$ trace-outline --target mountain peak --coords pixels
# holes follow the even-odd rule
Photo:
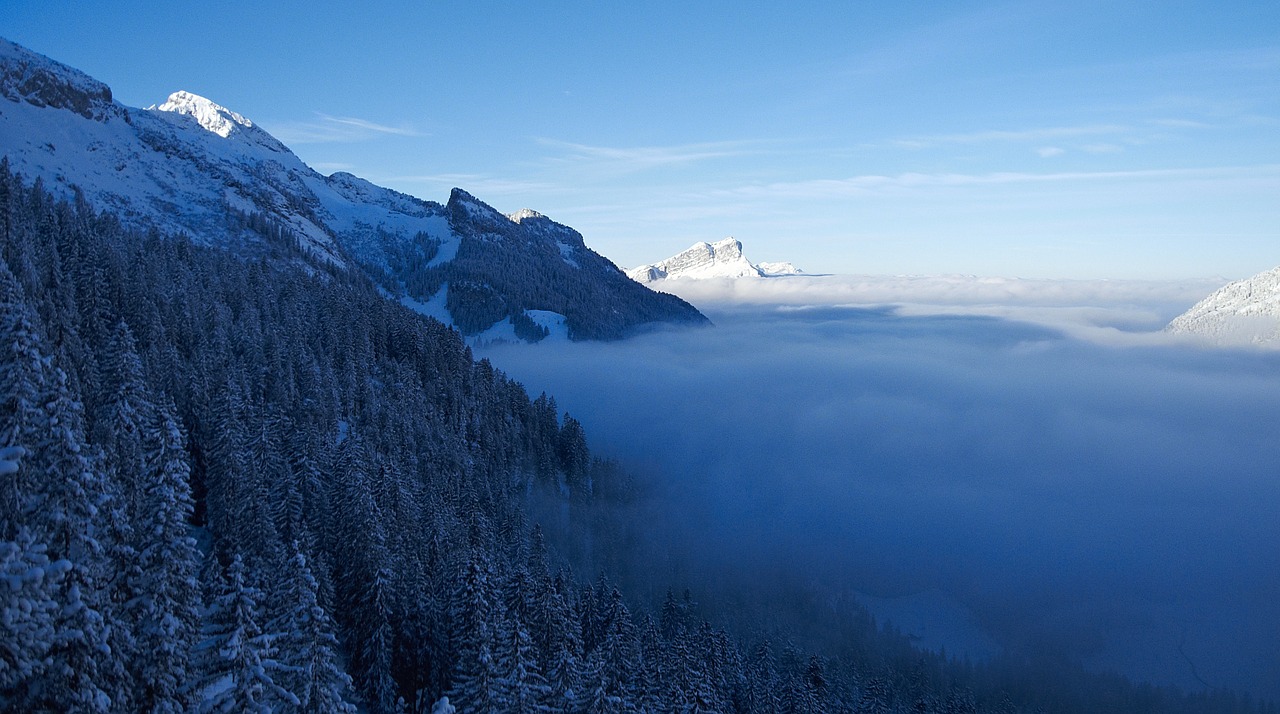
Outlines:
[[[667,279],[686,278],[696,279],[715,278],[771,277],[781,275],[795,275],[803,273],[790,263],[769,263],[753,264],[744,256],[741,242],[731,236],[714,243],[702,242],[696,244],[678,254],[658,263],[639,266],[625,272],[631,279],[644,283]]]
[[[731,236],[714,243],[707,244],[711,249],[711,251],[719,257],[726,259],[734,259],[742,256],[742,245],[740,241]]]
[[[114,102],[105,84],[26,49],[0,39],[0,151],[10,171],[117,216],[128,229],[186,236],[198,244],[218,246],[256,258],[266,256],[312,271],[310,256],[339,268],[362,272],[381,288],[481,341],[502,337],[536,340],[550,324],[575,339],[618,339],[649,323],[706,324],[706,318],[678,297],[651,292],[626,279],[611,262],[586,247],[579,232],[525,210],[512,219],[461,189],[453,189],[447,207],[384,188],[346,172],[321,176],[260,127],[243,116],[193,92],[175,92],[162,104],[142,111]]]
[[[445,210],[462,220],[467,220],[500,232],[502,226],[511,224],[508,217],[466,191],[456,187],[451,190],[450,197]]]
[[[254,127],[253,123],[243,116],[199,95],[185,91],[178,91],[171,94],[165,103],[149,108],[159,111],[191,116],[202,128],[227,139],[239,126],[249,130]]]
[[[528,208],[524,208],[516,212],[507,216],[511,221],[518,224],[527,219],[546,218],[543,214]]]

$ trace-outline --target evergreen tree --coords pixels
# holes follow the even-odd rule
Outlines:
[[[45,676],[29,690],[32,709],[42,708],[106,712],[112,705],[112,692],[124,692],[124,665],[112,648],[107,593],[104,586],[107,549],[97,536],[104,531],[102,513],[112,496],[104,474],[86,454],[79,403],[70,396],[64,373],[55,367],[46,384],[38,414],[44,419],[33,446],[31,467],[43,470],[45,478],[28,501],[31,505],[27,518],[34,536],[48,545],[49,558],[68,561],[73,565],[59,584],[55,598],[59,605]]]
[[[40,395],[45,389],[47,361],[41,352],[39,334],[33,322],[33,316],[24,299],[20,285],[4,263],[0,261],[0,448],[12,448],[35,443],[40,412]],[[0,537],[13,538],[35,504],[31,503],[40,475],[16,469],[0,481]]]
[[[500,669],[494,650],[498,603],[494,601],[487,564],[481,556],[475,556],[467,562],[453,595],[451,611],[451,643],[455,655],[450,700],[465,710],[486,713],[503,711],[505,703],[501,690],[503,673]]]
[[[276,679],[280,685],[293,693],[299,701],[299,711],[317,714],[334,712],[353,714],[357,709],[346,700],[351,696],[352,680],[342,669],[339,660],[337,639],[333,633],[333,625],[327,613],[317,600],[318,586],[305,557],[294,543],[294,553],[285,576],[288,585],[281,594],[281,600],[290,606],[272,626],[276,634],[275,644],[280,651],[280,672]]]
[[[548,702],[552,690],[541,673],[536,657],[535,648],[527,629],[516,618],[512,617],[498,645],[497,658],[500,666],[505,672],[501,682],[503,711],[524,714],[533,714],[551,711]]]
[[[258,623],[261,592],[247,583],[245,562],[237,554],[224,573],[205,618],[204,639],[197,648],[200,668],[204,676],[199,689],[200,711],[227,714],[234,712],[270,713],[279,701],[297,706],[301,703],[295,695],[277,684],[273,677],[280,667],[273,657],[275,650],[268,635],[264,635]]]
[[[192,509],[184,437],[167,408],[156,416],[157,424],[146,460],[145,485],[140,512],[142,519],[137,530],[141,538],[138,570],[132,590],[138,594],[129,605],[137,622],[137,645],[134,660],[130,664],[136,689],[136,706],[142,712],[180,712],[189,710],[191,704],[188,684],[192,675],[189,659],[199,633],[200,588],[197,576],[198,553],[195,542],[187,533]]]
[[[58,608],[55,593],[61,580],[72,567],[68,560],[50,561],[46,546],[36,542],[26,526],[19,526],[14,540],[0,540],[0,582],[6,585],[0,588],[0,711],[17,711],[29,700],[27,689],[43,675],[49,664],[48,656],[53,639]],[[21,447],[12,446],[0,449],[0,479],[16,478],[24,451]]]
[[[136,350],[136,340],[126,323],[119,321],[111,333],[102,357],[101,389],[103,394],[94,428],[95,443],[104,449],[125,492],[140,497],[145,493],[144,433],[154,421],[154,406],[148,396],[142,364]],[[140,502],[124,503],[128,519],[137,520],[142,511]]]

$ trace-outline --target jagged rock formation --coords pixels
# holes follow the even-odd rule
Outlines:
[[[530,210],[507,217],[462,191],[455,191],[445,206],[384,188],[344,172],[325,177],[307,166],[281,142],[243,116],[189,91],[173,92],[163,104],[137,110],[115,102],[107,85],[8,41],[0,40],[0,117],[0,151],[14,170],[65,196],[78,195],[97,209],[114,211],[129,228],[188,235],[198,244],[223,246],[254,256],[285,245],[332,264],[362,271],[389,292],[419,306],[434,302],[439,309],[423,310],[469,335],[486,334],[536,340],[548,332],[534,317],[547,315],[573,339],[615,339],[651,322],[706,323],[705,317],[679,298],[637,289],[614,264],[587,248],[580,234]]]
[[[1265,344],[1280,344],[1280,266],[1239,281],[1233,282],[1219,289],[1170,322],[1166,329],[1169,333],[1191,335],[1222,345]]]
[[[748,278],[803,274],[800,270],[788,262],[752,264],[743,254],[741,242],[730,237],[715,243],[701,242],[678,254],[660,262],[636,267],[627,271],[627,276],[638,282],[647,283],[669,279]]]

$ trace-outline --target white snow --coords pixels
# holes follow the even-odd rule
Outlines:
[[[544,217],[543,214],[528,208],[524,208],[514,213],[507,215],[507,218],[513,222],[518,224],[522,222],[523,220],[533,218],[540,218]]]
[[[525,342],[516,335],[514,325],[509,318],[504,318],[483,331],[466,338],[466,342],[473,348],[502,344],[516,344]],[[524,314],[537,324],[548,330],[548,336],[539,342],[567,342],[569,338],[566,316],[552,311],[538,310],[527,310]]]
[[[516,335],[514,325],[509,318],[504,318],[483,331],[479,333],[466,338],[468,345],[474,348],[495,344],[512,343],[519,343],[524,342]]]
[[[26,103],[38,107],[60,106],[64,108],[72,106],[85,117],[98,121],[109,121],[124,116],[124,107],[112,101],[110,89],[103,83],[79,71],[0,37],[0,65],[4,66],[0,74],[0,95],[18,103]]]
[[[451,261],[455,258],[461,243],[461,237],[453,232],[444,216],[438,216],[428,220],[428,234],[442,241],[435,256],[427,264],[428,269]]]
[[[557,239],[556,244],[564,262],[574,268],[580,269],[580,266],[574,257],[575,253],[574,247]]]
[[[340,236],[354,258],[368,264],[384,260],[386,240],[410,240],[420,231],[443,243],[432,265],[446,262],[456,255],[459,241],[449,228],[442,206],[377,186],[349,174],[322,177],[249,119],[194,92],[174,92],[163,104],[147,109],[130,108],[111,101],[109,88],[84,74],[5,41],[0,41],[0,88],[11,101],[0,102],[0,154],[8,156],[12,169],[30,180],[39,176],[50,190],[70,199],[78,186],[91,204],[117,213],[128,227],[189,235],[195,242],[222,244],[227,240],[227,207],[245,214],[264,213],[279,219],[315,255],[335,263],[346,262],[333,237]],[[24,97],[22,79],[38,71],[52,77],[44,82],[81,91],[95,103],[87,114],[47,105],[40,96]]]
[[[149,108],[165,112],[172,112],[193,117],[201,127],[224,138],[229,138],[237,126],[252,128],[254,124],[241,115],[217,104],[206,98],[186,91],[179,91],[171,94],[163,104]]]
[[[1239,281],[1233,282],[1219,289],[1171,321],[1166,328],[1168,333],[1188,336],[1225,346],[1255,345],[1259,346],[1280,347],[1280,266]]]
[[[805,273],[790,262],[782,261],[784,262],[762,262],[755,265],[766,277],[788,275],[801,275]]]
[[[94,120],[71,111],[17,102],[0,102],[0,153],[9,157],[12,169],[30,180],[40,176],[50,190],[69,198],[78,186],[91,204],[117,213],[129,227],[187,234],[199,243],[226,242],[226,206],[248,213],[254,210],[278,214],[306,247],[325,259],[340,262],[328,229],[313,222],[305,212],[292,207],[314,201],[301,178],[313,171],[256,126],[231,142],[199,125],[193,117],[179,113],[132,109],[116,104],[112,105],[125,122],[112,117]]]
[[[803,274],[792,263],[784,262],[753,264],[743,255],[741,242],[731,237],[714,243],[698,243],[676,255],[657,263],[639,266],[626,271],[628,277],[644,284],[661,280],[694,279],[698,280],[752,278]]]
[[[538,325],[548,330],[548,336],[540,342],[567,342],[569,338],[566,316],[552,311],[540,310],[528,310],[524,313]]]
[[[448,326],[454,326],[453,320],[446,306],[448,286],[446,282],[427,302],[422,302],[406,295],[400,298],[400,302],[405,306],[418,313],[435,319]]]

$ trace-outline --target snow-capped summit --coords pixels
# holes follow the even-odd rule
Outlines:
[[[6,40],[0,42],[0,114],[0,156],[26,181],[40,180],[56,195],[81,198],[98,210],[112,212],[126,228],[186,236],[198,244],[221,246],[251,255],[306,256],[368,275],[385,290],[470,336],[506,328],[523,339],[536,339],[555,328],[576,339],[618,339],[643,324],[666,321],[704,324],[706,318],[678,298],[649,291],[626,279],[611,262],[588,248],[579,232],[528,209],[507,216],[461,189],[454,189],[446,206],[382,187],[348,173],[318,174],[274,137],[242,115],[192,92],[175,92],[162,104],[141,110],[116,103],[107,84]]]
[[[228,138],[236,126],[248,128],[253,127],[253,123],[241,115],[217,104],[206,98],[186,91],[179,91],[171,94],[163,104],[149,108],[167,112],[188,115],[194,118],[200,126],[224,138]]]
[[[1280,345],[1280,266],[1242,280],[1230,283],[1216,291],[1170,322],[1165,329],[1170,333],[1196,336],[1221,345]]]
[[[690,278],[698,279],[717,278],[761,277],[762,273],[743,256],[741,243],[730,237],[715,243],[700,242],[676,255],[658,263],[640,266],[627,271],[629,277],[642,283],[665,279]]]
[[[202,96],[185,91],[171,93],[165,103],[148,107],[146,111],[194,121],[197,126],[223,139],[238,138],[251,145],[256,145],[276,153],[291,153],[283,144],[245,117]]]
[[[743,278],[768,277],[780,275],[794,275],[803,273],[790,263],[769,263],[753,264],[743,254],[741,242],[732,237],[713,243],[701,242],[674,256],[658,263],[639,266],[627,271],[628,277],[642,283],[671,279]]]
[[[527,219],[540,218],[544,218],[543,214],[528,208],[524,208],[507,216],[511,221],[518,224]]]
[[[792,263],[787,261],[779,262],[763,262],[756,264],[765,276],[803,275],[805,273]]]

